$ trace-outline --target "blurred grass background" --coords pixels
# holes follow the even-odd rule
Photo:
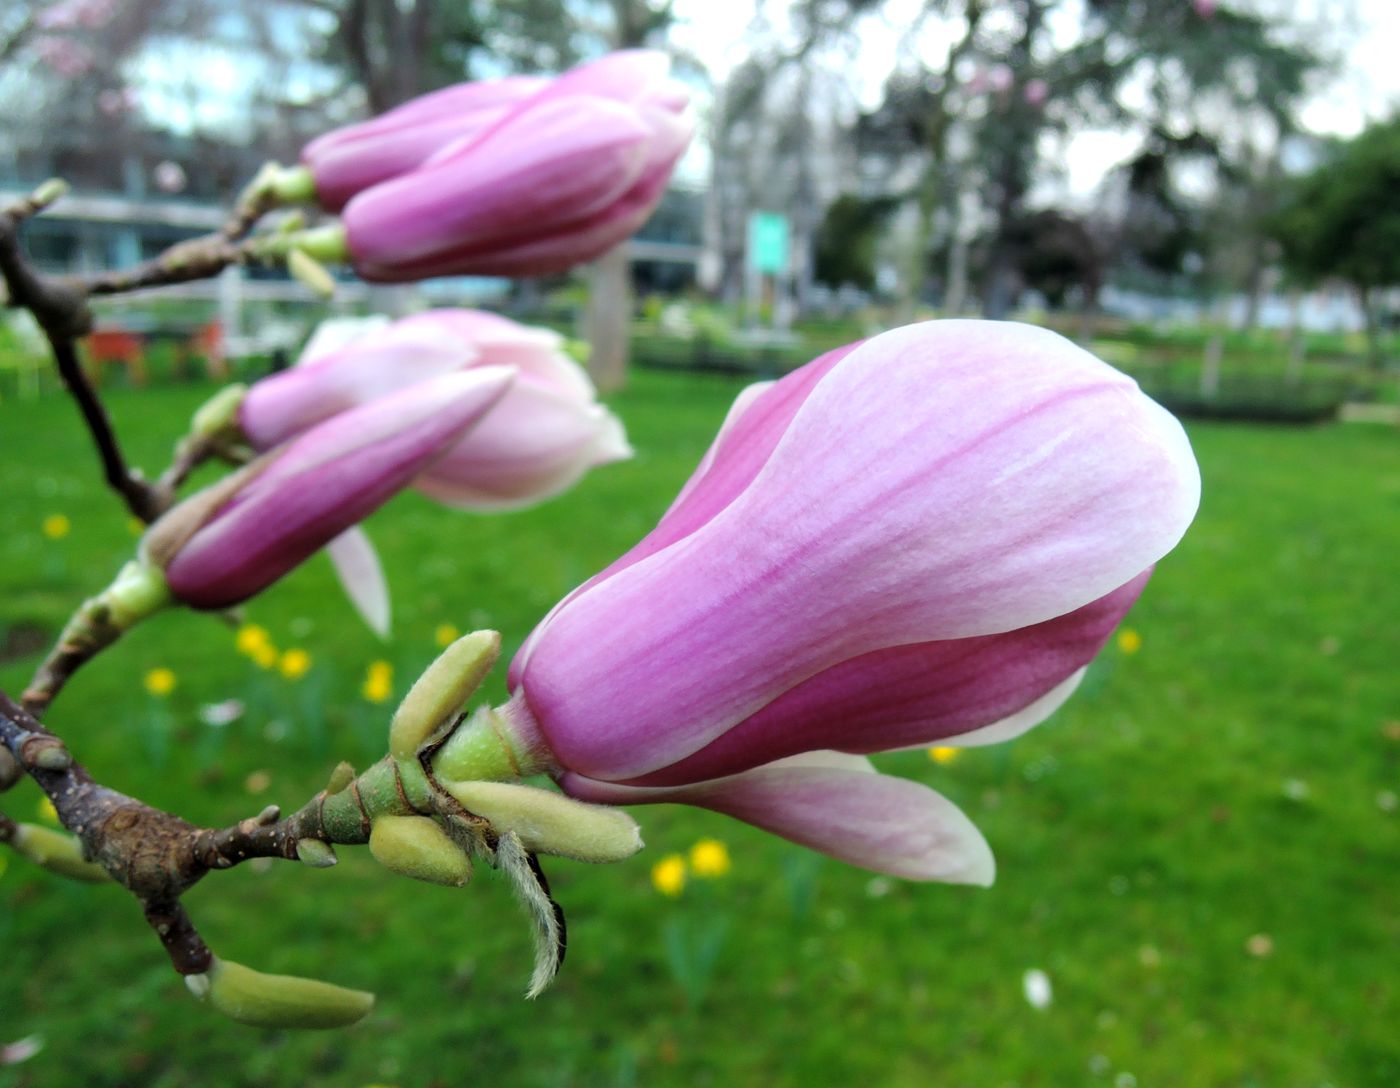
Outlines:
[[[1191,1086],[1385,1088],[1400,1083],[1400,868],[1400,633],[1400,437],[1393,428],[1358,425],[1297,428],[1215,423],[1190,427],[1206,481],[1202,515],[1127,621],[1142,643],[1110,644],[1078,696],[1048,724],[1009,746],[969,751],[944,764],[916,752],[879,758],[882,769],[926,781],[959,802],[985,831],[1001,865],[993,890],[904,884],[820,858],[714,814],[667,808],[637,809],[650,848],[632,862],[603,869],[556,861],[548,872],[570,921],[570,953],[559,981],[535,1004],[520,999],[530,962],[528,933],[503,881],[483,870],[465,892],[392,879],[357,849],[329,872],[266,863],[209,878],[187,900],[208,941],[222,954],[265,970],[310,974],[379,992],[379,1008],[354,1030],[301,1034],[253,1030],[221,1020],[188,997],[127,897],[115,888],[72,886],[6,854],[0,880],[0,1044],[37,1033],[46,1048],[29,1062],[0,1070],[0,1085],[710,1085]],[[212,616],[158,616],[77,677],[49,719],[101,780],[204,824],[226,824],[272,803],[300,805],[343,757],[361,766],[382,753],[389,709],[360,691],[371,661],[389,661],[399,695],[434,654],[437,626],[499,628],[510,653],[555,599],[643,535],[693,467],[740,383],[725,377],[641,372],[616,401],[639,455],[595,473],[569,495],[524,514],[474,518],[404,495],[369,521],[395,593],[395,638],[378,645],[338,594],[327,562],[319,557],[245,609],[281,649],[307,649],[312,669],[293,681],[236,653],[233,631]],[[105,489],[69,402],[0,403],[5,533],[0,540],[0,687],[18,690],[73,604],[105,583],[136,542],[123,510]],[[111,391],[110,404],[132,459],[154,472],[209,385]],[[734,862],[729,874],[668,899],[651,886],[650,864],[705,837],[723,840]],[[668,965],[666,932],[728,922],[707,989],[694,1003]],[[11,817],[37,821],[41,796],[26,782],[0,800]],[[239,699],[246,712],[223,728],[202,724],[199,707]],[[1046,972],[1054,1001],[1033,1009],[1022,992],[1025,971]],[[173,670],[177,686],[164,698],[144,691],[141,678],[157,667]],[[66,534],[44,535],[54,514],[69,519]]]

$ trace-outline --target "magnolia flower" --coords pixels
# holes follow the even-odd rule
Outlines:
[[[316,426],[174,508],[151,527],[142,545],[146,560],[163,569],[170,593],[195,608],[218,609],[236,604],[263,590],[383,504],[423,472],[504,396],[515,373],[510,367],[488,367],[434,378],[340,414]]]
[[[588,468],[631,455],[620,421],[596,401],[596,392],[583,369],[562,351],[562,337],[547,329],[527,327],[483,311],[444,309],[414,315],[386,325],[352,327],[349,339],[338,342],[314,336],[296,367],[253,384],[238,409],[239,427],[255,449],[266,450],[334,415],[438,375],[484,367],[516,367],[516,380],[497,406],[414,482],[421,491],[452,505],[475,510],[515,509],[554,496],[575,483]]]
[[[510,668],[511,700],[463,735],[463,749],[489,727],[508,747],[509,765],[550,770],[575,797],[606,802],[677,800],[715,808],[850,861],[909,877],[988,882],[992,856],[975,828],[950,803],[922,786],[873,773],[861,754],[938,742],[965,745],[1008,739],[1044,719],[1066,699],[1147,578],[1145,572],[1181,538],[1199,502],[1199,474],[1181,426],[1126,377],[1051,331],[1009,323],[942,321],[910,326],[828,354],[778,382],[746,392],[677,501],[641,544],[563,600],[530,636]]]
[[[636,231],[652,211],[692,133],[692,123],[681,115],[687,95],[667,78],[669,60],[661,53],[627,50],[573,70],[505,109],[497,121],[447,144],[415,168],[360,191],[344,208],[345,243],[357,273],[371,281],[398,282],[444,275],[539,275],[559,272],[603,254]]]
[[[560,335],[480,311],[447,309],[430,311],[389,323],[386,318],[327,322],[312,336],[296,367],[256,382],[239,403],[237,421],[243,437],[257,450],[268,450],[331,417],[440,375],[506,366],[516,368],[516,380],[488,415],[449,445],[411,485],[437,500],[459,508],[481,511],[514,509],[548,499],[572,486],[589,468],[628,457],[631,453],[620,421],[596,401],[596,393],[584,370],[562,351]],[[389,593],[381,566],[364,531],[352,528],[332,542],[327,550],[350,599],[375,632],[386,635],[390,618]]]
[[[517,103],[542,89],[549,81],[535,77],[511,76],[505,78],[459,84],[417,98],[370,121],[343,127],[316,138],[303,149],[300,160],[312,173],[317,200],[327,211],[338,212],[357,192],[415,169],[448,145],[478,136],[501,119]]]

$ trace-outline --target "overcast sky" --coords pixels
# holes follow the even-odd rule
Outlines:
[[[1354,136],[1368,121],[1388,116],[1400,105],[1400,0],[1222,0],[1222,5],[1265,13],[1276,12],[1304,25],[1344,57],[1340,71],[1310,98],[1300,116],[1305,127],[1315,132]],[[736,19],[733,6],[713,0],[675,0],[679,23],[673,32],[677,44],[704,63],[717,83],[744,57],[746,24]],[[877,104],[878,92],[893,64],[901,17],[908,20],[922,6],[920,0],[892,0],[887,6],[894,27],[867,20],[863,25],[856,91],[866,108]],[[1092,190],[1110,167],[1132,152],[1137,143],[1120,132],[1089,131],[1078,135],[1067,150],[1069,192],[1082,195]],[[703,151],[686,164],[688,175],[703,171]],[[936,55],[940,47],[935,28],[928,46]],[[1076,18],[1072,4],[1067,6],[1070,22]],[[770,5],[769,11],[781,13],[781,3]]]

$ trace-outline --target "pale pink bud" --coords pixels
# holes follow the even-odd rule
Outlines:
[[[179,505],[148,530],[147,557],[165,569],[170,589],[177,598],[196,608],[217,609],[236,604],[267,587],[406,487],[504,395],[515,373],[511,367],[489,367],[432,378],[340,414],[274,450],[229,479]]]
[[[858,754],[933,743],[974,744],[1006,739],[1043,720],[1062,703],[1146,581],[1146,570],[1176,544],[1194,515],[1200,491],[1197,467],[1181,427],[1126,377],[1051,331],[1009,323],[942,321],[912,326],[833,352],[749,397],[731,417],[680,499],[637,547],[562,601],[527,640],[511,669],[512,699],[497,712],[516,749],[563,773],[567,789],[582,781],[672,790],[730,779],[793,754],[834,748]]]
[[[651,213],[692,133],[692,122],[679,114],[685,103],[678,85],[666,79],[667,59],[662,54],[636,51],[614,54],[568,73],[513,107],[487,131],[451,143],[414,170],[361,192],[343,210],[348,247],[356,271],[367,280],[394,282],[446,275],[538,275],[558,272],[598,256],[634,233]]]
[[[1024,98],[1028,105],[1037,107],[1044,104],[1048,100],[1049,94],[1049,85],[1044,79],[1034,78],[1026,83],[1024,89]]]
[[[238,411],[242,430],[256,448],[266,449],[337,413],[437,375],[470,368],[508,366],[518,369],[517,380],[491,413],[452,446],[413,485],[426,494],[451,505],[474,510],[509,509],[538,502],[570,487],[591,467],[631,456],[620,421],[596,401],[596,392],[581,367],[562,351],[562,338],[548,329],[529,328],[487,312],[448,309],[425,312],[370,330],[313,357],[309,351],[297,367],[254,384]]]
[[[543,78],[516,76],[461,84],[421,96],[368,122],[343,127],[316,138],[303,149],[301,159],[314,176],[318,202],[329,211],[339,211],[354,195],[371,186],[414,169],[449,144],[478,135],[501,119],[513,105],[543,88],[549,82]]]

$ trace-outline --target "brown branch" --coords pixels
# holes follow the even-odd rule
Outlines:
[[[246,256],[244,248],[222,231],[178,243],[154,258],[127,269],[105,271],[84,276],[71,277],[68,281],[74,288],[90,296],[103,296],[212,278],[231,265],[241,262]],[[225,229],[240,230],[236,213]]]
[[[127,466],[105,408],[80,366],[75,341],[92,329],[92,317],[85,292],[71,284],[41,276],[26,262],[18,242],[18,226],[62,192],[60,186],[48,185],[0,211],[0,274],[5,281],[11,305],[23,307],[32,313],[47,337],[60,375],[77,404],[98,451],[106,481],[120,495],[133,514],[148,522],[160,513],[156,494],[138,473]]]
[[[196,829],[183,820],[97,783],[83,766],[73,759],[63,742],[22,707],[0,691],[0,742],[50,799],[62,824],[80,839],[85,855],[132,893],[164,945],[175,969],[183,975],[207,972],[213,958],[179,903],[180,896],[208,871],[195,857],[192,847]]]

